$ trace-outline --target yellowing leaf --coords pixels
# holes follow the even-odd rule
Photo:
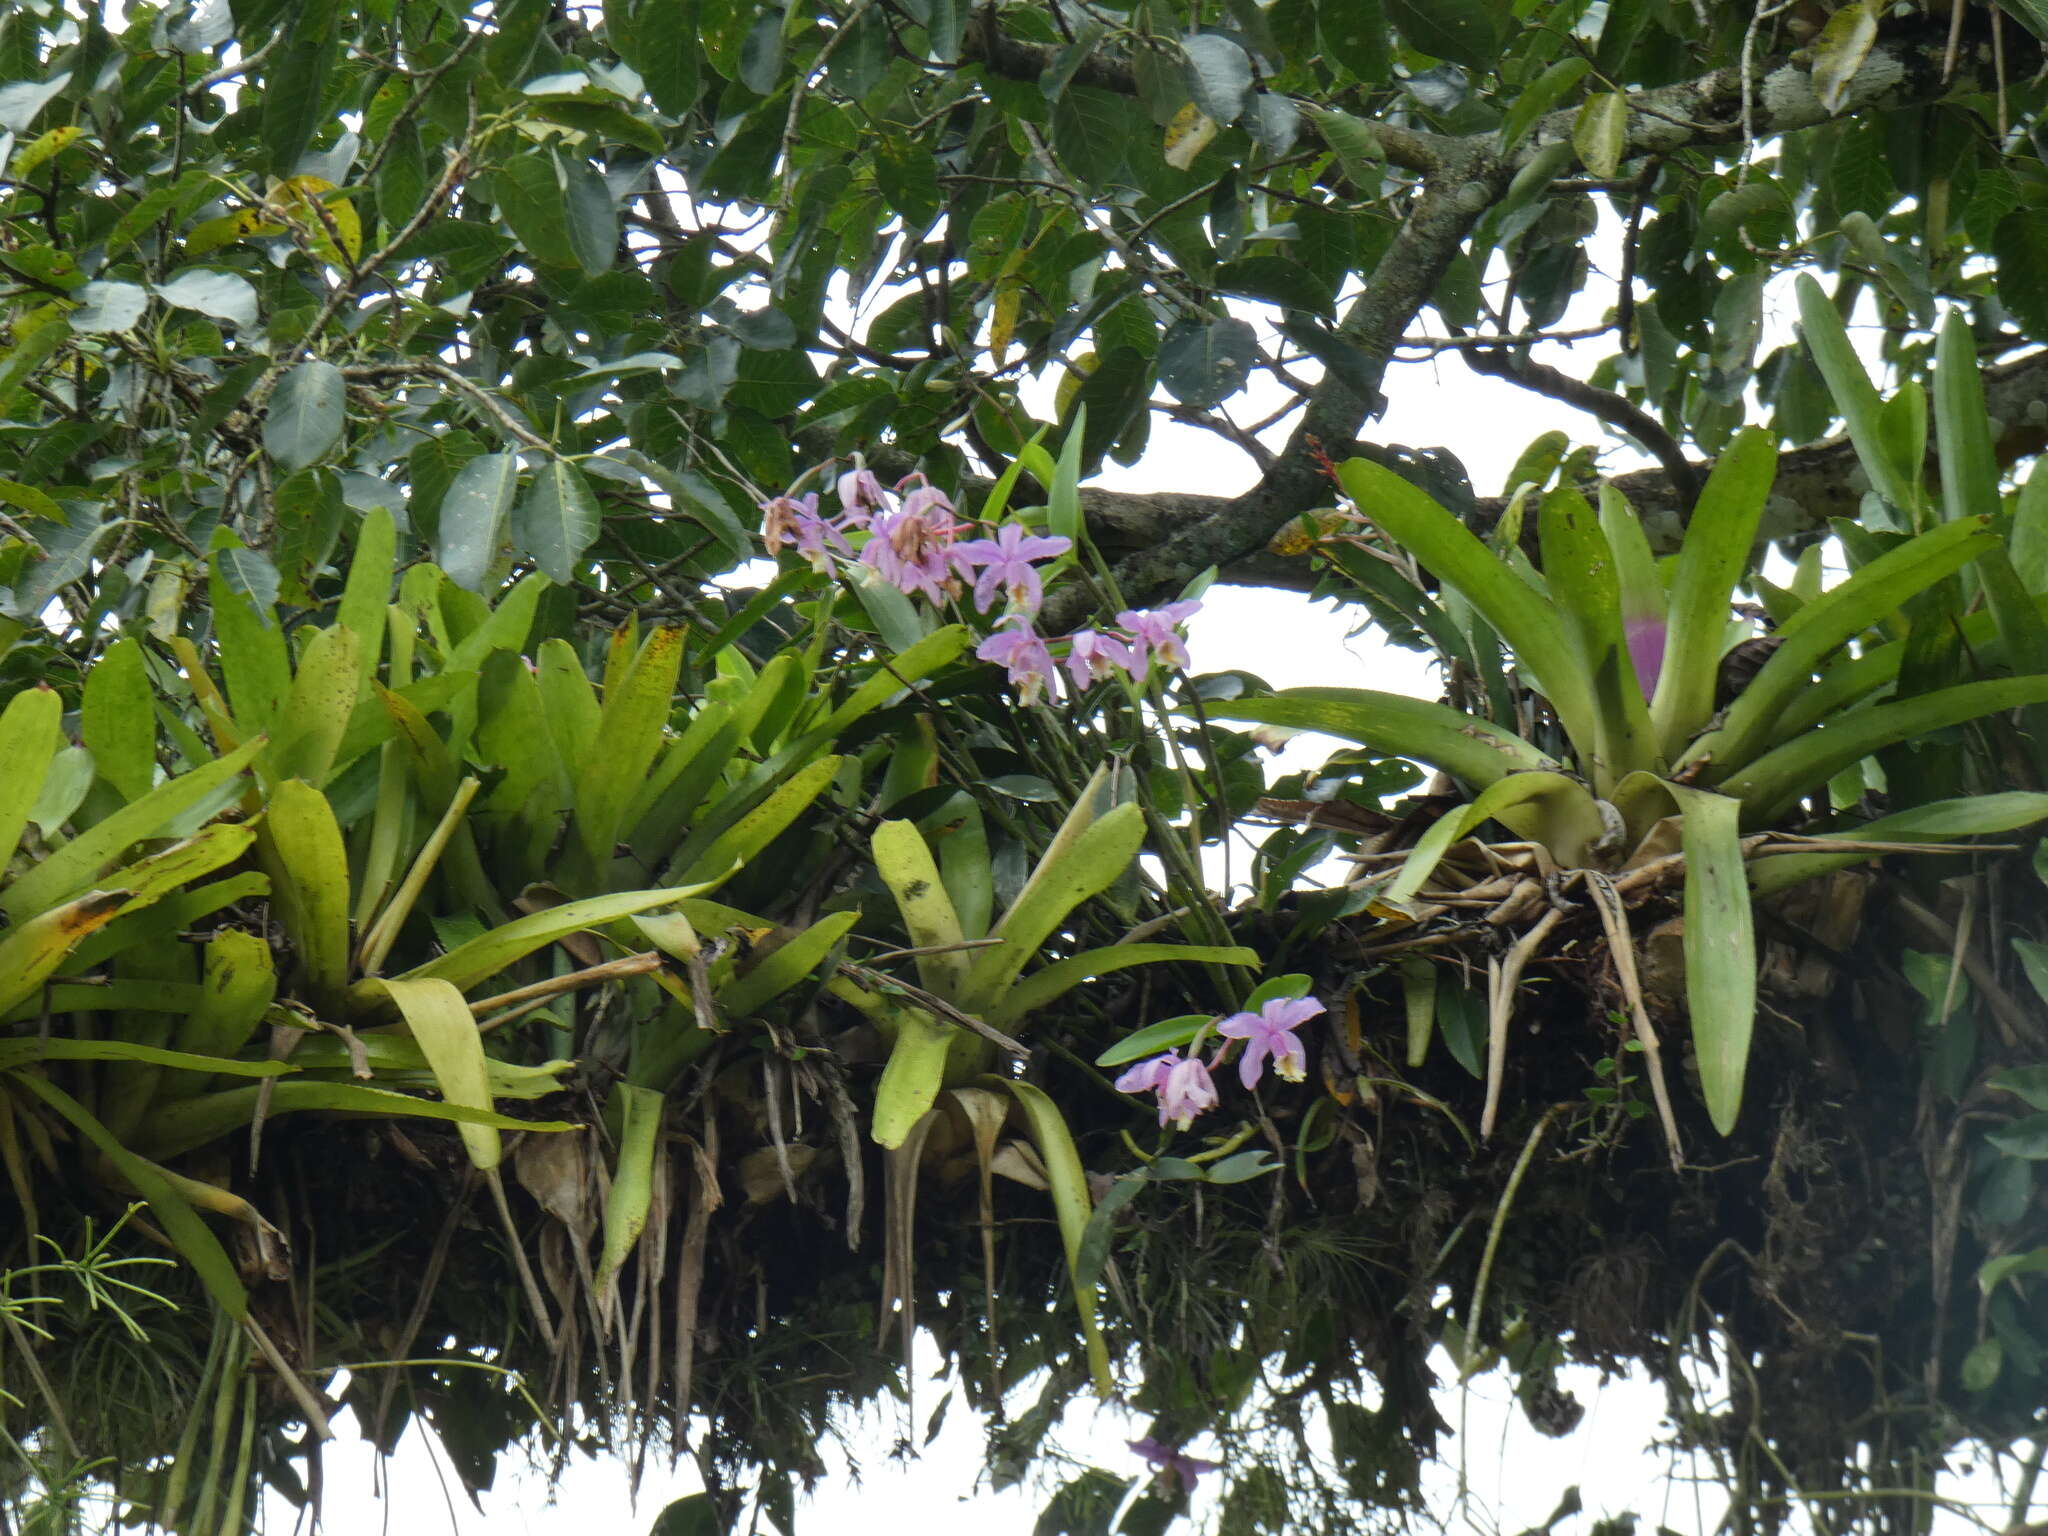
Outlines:
[[[1201,152],[1216,136],[1219,126],[1215,120],[1202,112],[1192,101],[1178,111],[1165,129],[1164,144],[1164,157],[1168,165],[1178,170],[1188,170]]]
[[[312,251],[334,266],[351,267],[362,251],[360,218],[348,196],[323,178],[307,175],[272,183],[265,204],[199,223],[186,236],[186,255],[199,256],[244,239],[278,237],[297,227]]]
[[[1869,0],[1854,0],[1833,13],[1813,45],[1812,81],[1823,107],[1832,114],[1843,108],[1849,86],[1869,56],[1878,32],[1878,7]]]
[[[185,244],[188,258],[204,255],[240,240],[258,236],[269,237],[284,233],[284,225],[267,221],[259,209],[242,209],[234,213],[199,223],[187,233]]]
[[[29,175],[74,143],[84,131],[83,126],[71,124],[52,128],[24,147],[16,154],[8,170],[9,177],[17,183],[25,181]]]
[[[1021,308],[1022,290],[1017,284],[1005,282],[998,287],[992,306],[988,347],[996,367],[1002,367],[1014,335]]]
[[[1573,146],[1589,176],[1602,179],[1615,176],[1625,153],[1628,109],[1626,97],[1620,93],[1609,92],[1590,95],[1575,118],[1572,136]]]
[[[1075,354],[1056,387],[1055,403],[1057,415],[1062,419],[1066,418],[1082,385],[1097,365],[1097,355],[1093,350]]]
[[[437,977],[417,980],[377,981],[374,985],[388,994],[424,1055],[444,1098],[450,1103],[486,1113],[492,1109],[493,1103],[481,1038],[468,1006],[454,985]],[[485,1171],[497,1167],[503,1152],[498,1130],[486,1124],[461,1124],[459,1131],[475,1167]]]
[[[273,202],[305,227],[314,250],[335,265],[352,265],[361,255],[361,221],[350,199],[328,180],[303,174],[278,183],[271,193]],[[336,244],[347,260],[336,259]]]

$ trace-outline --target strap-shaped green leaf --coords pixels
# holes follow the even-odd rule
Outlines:
[[[303,966],[315,1008],[330,1014],[341,1006],[347,986],[350,945],[348,860],[342,832],[326,794],[300,779],[291,779],[272,790],[264,821],[266,864],[283,923]]]
[[[446,1102],[488,1112],[492,1106],[488,1071],[477,1024],[458,988],[444,979],[430,977],[368,983],[381,988],[397,1007],[413,1037],[420,1046]],[[465,1124],[458,1128],[474,1166],[483,1172],[495,1168],[502,1159],[502,1142],[498,1131],[489,1125]]]
[[[1751,886],[1758,897],[1883,855],[1864,847],[1834,854],[1824,849],[1828,836],[1856,843],[1904,843],[1947,842],[1975,836],[2007,833],[2048,819],[2048,794],[2013,791],[1933,802],[1824,834],[1808,851],[1778,853],[1751,859]]]
[[[61,743],[60,730],[63,709],[60,697],[53,689],[39,685],[16,692],[0,715],[0,872],[4,872],[44,786],[46,775]]]
[[[388,508],[376,506],[363,515],[348,562],[348,570],[335,621],[354,632],[358,643],[356,655],[361,685],[365,687],[376,672],[382,652],[396,559],[396,526]]]
[[[633,891],[581,899],[554,906],[501,925],[398,977],[405,982],[440,978],[465,991],[531,953],[566,936],[677,901],[709,887],[697,886]],[[353,994],[372,999],[381,983],[359,983]]]
[[[686,866],[695,837],[677,854],[665,877],[689,885],[692,891],[714,890],[791,824],[832,781],[844,759],[835,755],[822,758],[793,775],[751,810],[736,819]],[[716,806],[703,820],[714,825],[726,819]],[[740,790],[725,799],[739,798]]]
[[[1116,1391],[1107,1348],[1098,1324],[1098,1303],[1092,1287],[1081,1286],[1082,1246],[1092,1209],[1086,1174],[1070,1132],[1055,1102],[1035,1085],[1011,1079],[990,1077],[979,1080],[986,1087],[1008,1091],[1023,1109],[1047,1175],[1070,1275],[1076,1282],[1075,1301],[1091,1377],[1098,1396],[1107,1401]]]
[[[124,1040],[33,1038],[0,1042],[0,1071],[10,1071],[38,1061],[91,1061],[128,1062],[171,1068],[197,1073],[255,1078],[277,1077],[299,1070],[294,1064],[275,1060],[254,1061],[161,1048]]]
[[[657,627],[649,635],[615,687],[606,689],[590,759],[575,780],[576,830],[586,854],[600,870],[610,861],[628,808],[653,769],[673,705],[684,652],[685,632],[677,627]]]
[[[595,1284],[600,1304],[608,1310],[614,1281],[645,1229],[652,1201],[664,1097],[659,1091],[620,1081],[612,1090],[620,1097],[622,1126],[603,1217],[603,1247]]]
[[[627,817],[631,843],[637,856],[650,868],[661,862],[682,838],[691,818],[731,763],[740,738],[739,728],[730,721],[730,706],[718,701],[707,701],[678,740],[671,743],[655,772],[649,776]]]
[[[301,655],[286,699],[276,714],[271,748],[258,760],[257,771],[268,783],[299,778],[313,785],[324,785],[331,774],[361,687],[360,640],[353,628],[337,626],[316,631]]]
[[[73,838],[0,893],[0,911],[16,923],[94,884],[132,844],[160,833],[162,829],[228,791],[234,780],[265,745],[259,738],[222,757],[157,786],[148,795],[117,810]]]
[[[1591,681],[1582,674],[1558,613],[1451,513],[1391,470],[1366,459],[1352,459],[1338,469],[1346,494],[1397,544],[1444,583],[1459,590],[1511,648],[1522,671],[1548,700],[1568,736],[1582,752],[1594,741]]]
[[[1964,721],[2013,708],[2048,702],[2048,675],[1971,683],[1850,712],[1822,730],[1808,732],[1759,758],[1718,785],[1723,793],[1743,801],[1745,827],[1768,827],[1788,810],[1793,801],[1823,784],[1841,770],[1884,747],[1907,742]]]
[[[959,1002],[968,1013],[992,1008],[1051,934],[1080,903],[1104,891],[1128,869],[1143,842],[1146,821],[1139,805],[1127,802],[1104,813],[1068,844],[1050,848],[990,936],[1004,942],[975,952]]]
[[[238,1322],[247,1316],[247,1294],[227,1253],[193,1209],[154,1165],[128,1148],[76,1100],[50,1082],[33,1074],[17,1074],[13,1080],[23,1089],[39,1097],[89,1141],[150,1204],[158,1224],[225,1313]],[[258,1090],[245,1090],[252,1107]]]
[[[1914,477],[1918,471],[1917,460],[1909,470],[1895,461],[1886,448],[1882,400],[1868,378],[1833,303],[1812,276],[1803,273],[1794,281],[1803,337],[1844,419],[1858,458],[1880,495],[1910,517],[1921,501]]]
[[[172,892],[144,905],[132,893],[120,917],[76,947],[61,969],[65,975],[82,976],[127,949],[194,928],[202,919],[233,904],[269,894],[269,877],[252,870],[187,890]],[[254,829],[244,824],[218,823],[158,858],[172,857],[196,845],[204,846],[210,868],[232,863],[255,839]],[[139,871],[156,862],[155,857],[123,870],[113,884],[133,893]]]
[[[1518,835],[1543,844],[1561,868],[1583,867],[1590,862],[1592,849],[1606,833],[1606,823],[1595,798],[1580,781],[1555,772],[1538,771],[1514,775],[1496,782],[1469,804],[1438,819],[1423,834],[1393,880],[1380,895],[1381,901],[1396,907],[1414,897],[1452,846],[1488,820],[1499,820]]]
[[[322,1112],[390,1118],[422,1118],[495,1131],[564,1132],[580,1129],[571,1122],[526,1120],[465,1105],[432,1100],[357,1083],[323,1081],[287,1076],[262,1087],[225,1089],[164,1107],[151,1114],[134,1137],[137,1147],[156,1158],[175,1157],[246,1128],[258,1111],[260,1094],[267,1094],[267,1113],[271,1116],[300,1112]]]
[[[537,658],[538,679],[549,728],[554,734],[558,754],[571,776],[579,776],[593,753],[602,716],[602,706],[577,654],[564,640],[550,639],[541,644]]]
[[[1268,724],[1336,736],[1392,757],[1413,758],[1448,773],[1477,792],[1512,772],[1560,767],[1556,761],[1518,737],[1486,721],[1442,705],[1392,693],[1335,687],[1305,687],[1286,690],[1270,697],[1221,701],[1203,705],[1210,718]]]
[[[1777,633],[1780,645],[1728,710],[1721,728],[1695,745],[1690,756],[1710,760],[1706,776],[1711,783],[1739,770],[1773,743],[1785,739],[1783,720],[1798,695],[1810,686],[1814,672],[1848,640],[1876,626],[1914,595],[1928,589],[1996,544],[1986,518],[1968,517],[1946,523],[1891,550],[1857,570],[1850,578],[1801,607]]]
[[[0,933],[0,1014],[32,997],[80,941],[112,920],[126,903],[126,892],[95,892],[41,912]]]
[[[1626,774],[1651,768],[1656,759],[1647,705],[1627,646],[1622,617],[1619,563],[1593,506],[1573,488],[1549,491],[1540,503],[1539,524],[1545,570],[1555,609],[1579,654],[1581,673],[1591,684],[1593,734],[1590,753],[1579,765],[1603,795]]]
[[[1261,960],[1256,951],[1237,946],[1136,943],[1100,947],[1052,963],[1012,986],[987,1012],[988,1023],[1001,1027],[1025,1018],[1082,983],[1137,965],[1169,962],[1258,966]]]
[[[261,608],[221,574],[218,554],[211,563],[209,610],[223,683],[238,736],[245,738],[270,729],[275,715],[289,692],[292,674],[289,651],[282,625],[267,607]]]
[[[871,850],[878,875],[894,897],[913,948],[940,948],[943,952],[915,956],[921,986],[950,1000],[960,995],[968,973],[969,955],[961,949],[963,930],[932,853],[916,826],[906,820],[883,821],[871,836]]]
[[[921,1008],[902,1006],[891,1009],[897,1032],[876,1088],[870,1135],[880,1145],[891,1150],[902,1146],[916,1125],[931,1108],[944,1082],[950,1050],[958,1028],[938,1021]]]
[[[732,1017],[742,1017],[753,1013],[812,974],[859,919],[859,911],[845,911],[827,915],[768,954],[744,974],[735,978],[716,994],[722,1010]]]
[[[1742,803],[1734,798],[1678,784],[1668,785],[1680,808],[1682,848],[1685,860],[1683,945],[1687,1000],[1703,1093],[1712,1122],[1723,1135],[1732,1133],[1741,1105],[1754,1018],[1757,977],[1752,908],[1741,844]]]
[[[1674,762],[1713,716],[1719,663],[1728,626],[1734,589],[1747,573],[1758,527],[1777,468],[1774,437],[1758,428],[1742,431],[1717,461],[1693,510],[1672,575],[1664,658],[1651,705],[1652,723],[1663,758]]]

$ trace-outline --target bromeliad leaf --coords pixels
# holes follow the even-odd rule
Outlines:
[[[978,1012],[992,1007],[1046,939],[1078,904],[1106,890],[1129,866],[1143,841],[1145,826],[1142,809],[1132,802],[1109,810],[1063,847],[1057,843],[1042,859],[1022,892],[990,934],[1003,942],[975,954],[959,1002],[968,1012]]]
[[[1557,762],[1511,733],[1449,707],[1400,695],[1359,689],[1308,687],[1285,690],[1271,697],[1210,702],[1202,706],[1210,718],[1261,723],[1333,735],[1388,755],[1414,758],[1441,769],[1474,789],[1482,789],[1511,773],[1558,768]]]
[[[1712,1121],[1723,1136],[1731,1134],[1740,1110],[1754,1018],[1757,977],[1753,914],[1741,846],[1742,802],[1727,796],[1672,783],[1669,787],[1680,807],[1685,870],[1683,943],[1687,998],[1703,1093]]]
[[[1519,834],[1544,845],[1561,869],[1584,867],[1592,862],[1594,849],[1608,834],[1608,821],[1594,797],[1581,782],[1556,772],[1535,771],[1509,776],[1494,783],[1469,804],[1440,818],[1426,831],[1379,899],[1393,908],[1407,903],[1418,893],[1450,847],[1489,820],[1497,820]]]

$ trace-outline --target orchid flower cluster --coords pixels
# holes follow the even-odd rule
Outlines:
[[[763,542],[771,552],[789,545],[823,575],[843,564],[863,566],[875,579],[936,604],[961,597],[971,582],[976,611],[987,613],[1000,595],[1006,610],[996,629],[977,649],[977,658],[1003,665],[1024,703],[1060,690],[1059,666],[1065,665],[1074,692],[1121,672],[1142,686],[1156,661],[1177,669],[1189,663],[1181,627],[1202,604],[1190,598],[1152,610],[1122,610],[1114,630],[1083,628],[1062,639],[1042,637],[1033,626],[1044,598],[1044,579],[1038,565],[1068,553],[1073,542],[1064,536],[1033,535],[1022,523],[1004,523],[988,538],[964,538],[978,526],[961,518],[947,496],[918,473],[886,488],[872,471],[858,464],[836,478],[837,517],[821,514],[819,491],[785,493],[761,504]],[[1053,645],[1064,646],[1064,657],[1055,662]],[[856,553],[854,535],[864,536]]]
[[[1219,1102],[1212,1072],[1221,1067],[1234,1042],[1244,1043],[1238,1062],[1240,1082],[1249,1091],[1262,1080],[1268,1061],[1280,1077],[1293,1083],[1304,1080],[1307,1056],[1297,1029],[1326,1010],[1322,1002],[1312,997],[1280,997],[1267,1000],[1257,1012],[1240,1012],[1221,1019],[1212,1026],[1225,1042],[1207,1063],[1198,1054],[1205,1028],[1184,1051],[1170,1051],[1134,1065],[1113,1084],[1121,1093],[1156,1093],[1161,1127],[1171,1123],[1184,1132],[1198,1116]]]

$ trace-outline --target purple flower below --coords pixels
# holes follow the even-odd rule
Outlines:
[[[1660,674],[1667,642],[1668,625],[1662,614],[1646,618],[1624,619],[1623,625],[1625,641],[1645,700],[1653,698]]]
[[[883,579],[907,594],[922,593],[936,604],[948,596],[954,562],[952,546],[961,530],[944,495],[928,487],[921,487],[908,495],[901,510],[873,518],[869,539],[861,551],[860,561],[874,569]]]
[[[1240,1081],[1248,1089],[1256,1086],[1263,1074],[1265,1061],[1270,1058],[1278,1075],[1289,1081],[1302,1081],[1307,1067],[1304,1046],[1295,1031],[1307,1021],[1325,1012],[1324,1004],[1315,998],[1270,999],[1257,1013],[1242,1012],[1227,1017],[1216,1028],[1222,1037],[1246,1042],[1239,1064]]]
[[[1160,1126],[1164,1126],[1170,1122],[1183,1132],[1189,1128],[1193,1120],[1219,1101],[1207,1064],[1193,1056],[1174,1060],[1158,1090]]]
[[[1009,680],[1025,704],[1034,702],[1042,686],[1056,695],[1058,690],[1058,673],[1044,639],[1033,630],[1028,620],[1018,617],[982,642],[975,652],[977,658],[1006,666]]]
[[[1130,1449],[1154,1467],[1159,1474],[1178,1476],[1184,1492],[1193,1493],[1200,1475],[1220,1469],[1220,1463],[1189,1456],[1179,1449],[1165,1445],[1151,1435],[1142,1439],[1126,1442]]]
[[[1217,1094],[1207,1065],[1197,1057],[1184,1057],[1177,1052],[1169,1052],[1131,1067],[1114,1084],[1117,1090],[1128,1093],[1157,1093],[1160,1126],[1172,1122],[1185,1131],[1196,1117],[1217,1103]]]
[[[1093,681],[1108,677],[1116,670],[1133,671],[1130,649],[1121,639],[1094,629],[1082,629],[1069,637],[1069,650],[1065,663],[1077,691]]]
[[[1190,659],[1177,628],[1202,606],[1199,600],[1188,599],[1153,610],[1125,610],[1119,613],[1118,622],[1131,636],[1131,671],[1135,677],[1142,678],[1154,657],[1169,666],[1185,667]]]
[[[1033,562],[1063,554],[1072,546],[1068,538],[1031,535],[1020,523],[1003,524],[994,539],[976,540],[957,545],[952,552],[956,561],[981,570],[974,589],[977,609],[987,611],[999,591],[1007,591],[1010,601],[1025,613],[1035,613],[1042,602],[1042,580]]]

